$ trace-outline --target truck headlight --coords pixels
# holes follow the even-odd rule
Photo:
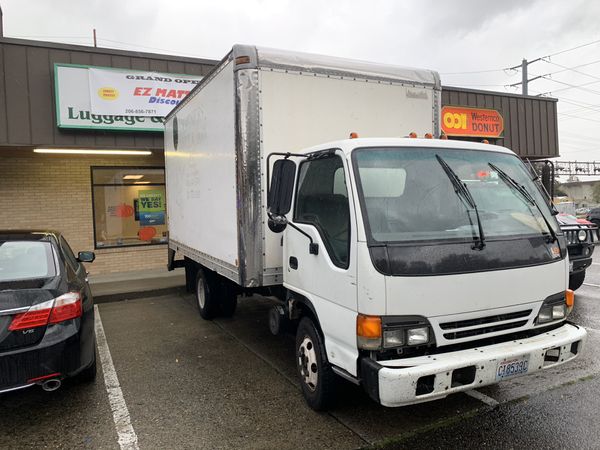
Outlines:
[[[537,324],[550,322],[553,320],[552,317],[552,307],[548,306],[545,306],[541,308],[537,318]]]
[[[573,292],[568,290],[563,294],[557,294],[550,297],[545,300],[538,314],[536,321],[537,324],[542,324],[564,319],[568,316],[572,309],[573,303]]]
[[[577,235],[578,240],[581,242],[582,242],[586,241],[587,237],[587,232],[584,230],[580,230]]]
[[[421,345],[425,344],[429,342],[429,327],[421,327],[419,328],[411,328],[407,330],[407,345]]]
[[[432,344],[435,340],[429,323],[426,318],[419,316],[367,316],[360,314],[357,317],[357,340],[358,348],[363,350],[398,349],[404,347],[418,346]]]
[[[405,343],[405,329],[393,329],[391,330],[387,330],[383,332],[383,344],[384,348],[391,348],[403,346]]]
[[[552,318],[553,320],[564,319],[566,316],[566,305],[562,304],[563,305],[554,305],[552,308]]]

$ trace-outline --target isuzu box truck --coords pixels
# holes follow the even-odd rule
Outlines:
[[[189,286],[195,289],[199,312],[204,319],[234,314],[238,294],[274,295],[280,302],[270,313],[270,327],[275,334],[286,321],[296,330],[296,365],[304,396],[311,407],[322,410],[334,399],[336,380],[341,377],[363,386],[373,399],[385,406],[399,406],[432,400],[562,364],[578,356],[586,339],[586,330],[567,321],[575,299],[568,289],[568,260],[565,241],[546,199],[519,158],[507,148],[490,145],[430,138],[439,136],[440,80],[436,72],[237,45],[166,118],[165,147],[170,267],[185,265]]]

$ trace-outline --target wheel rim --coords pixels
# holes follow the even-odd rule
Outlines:
[[[305,384],[311,391],[315,391],[317,387],[318,377],[318,373],[317,354],[312,340],[307,335],[303,340],[299,347],[298,356],[298,361],[301,377]]]
[[[199,276],[197,283],[197,300],[199,305],[201,309],[204,309],[205,303],[205,294],[203,278]]]

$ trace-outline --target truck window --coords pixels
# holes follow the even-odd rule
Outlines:
[[[349,253],[350,219],[348,197],[342,159],[337,156],[330,157],[303,162],[300,166],[299,175],[299,183],[297,193],[294,220],[299,223],[311,224],[315,226],[323,240],[327,251],[333,263],[338,267],[347,268],[349,263]]]

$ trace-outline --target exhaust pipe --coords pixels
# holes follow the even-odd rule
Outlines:
[[[48,392],[52,392],[60,388],[62,383],[61,384],[61,380],[57,378],[53,378],[42,382],[41,386],[44,391]]]

